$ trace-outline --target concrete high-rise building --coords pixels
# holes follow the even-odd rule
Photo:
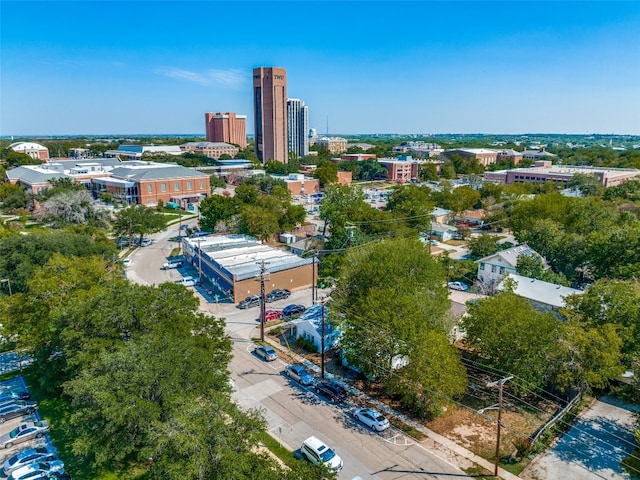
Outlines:
[[[308,122],[308,108],[301,99],[288,99],[287,103],[288,123],[288,148],[289,152],[294,152],[298,158],[308,155],[309,151]]]
[[[284,163],[288,162],[288,145],[286,70],[282,68],[270,67],[260,67],[253,70],[253,89],[256,155],[263,164],[272,159]]]
[[[246,129],[246,115],[237,115],[231,112],[218,112],[214,113],[205,113],[206,135],[207,142],[221,142],[235,144],[242,149],[246,148],[247,144]]]

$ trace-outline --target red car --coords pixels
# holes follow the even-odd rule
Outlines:
[[[271,321],[280,319],[282,317],[282,313],[281,311],[273,310],[266,310],[265,313],[265,321]]]

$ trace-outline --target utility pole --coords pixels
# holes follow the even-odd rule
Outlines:
[[[317,275],[316,270],[317,272],[316,261],[316,259],[317,261],[315,249],[313,254],[312,261],[313,259],[312,269],[312,304],[315,304],[317,300]]]
[[[266,262],[263,260],[259,263],[260,269],[260,275],[259,279],[260,283],[260,337],[261,341],[264,341],[265,312],[265,276],[267,275],[266,266],[268,262]]]
[[[324,296],[320,303],[321,307],[321,366],[321,377],[324,381],[325,377],[325,298]]]
[[[509,376],[504,378],[497,381],[488,383],[487,386],[490,387],[499,386],[498,416],[497,421],[497,431],[496,452],[495,457],[494,476],[498,477],[499,462],[500,456],[499,452],[500,446],[501,424],[501,415],[503,396],[503,385],[509,380],[513,379],[513,376]]]

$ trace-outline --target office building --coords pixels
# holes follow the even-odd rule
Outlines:
[[[303,157],[309,153],[308,120],[308,108],[301,99],[288,99],[287,103],[288,123],[288,151],[295,153],[298,158]]]
[[[241,150],[247,147],[246,127],[246,115],[237,115],[231,112],[218,112],[214,113],[205,113],[206,138],[207,142],[214,142],[236,144]]]
[[[348,143],[347,139],[340,137],[321,137],[316,140],[316,144],[318,147],[327,149],[333,154],[339,154],[347,151],[348,147]]]
[[[263,164],[272,159],[284,163],[288,162],[288,152],[287,99],[286,70],[282,68],[270,67],[261,67],[253,69],[253,88],[256,155]]]

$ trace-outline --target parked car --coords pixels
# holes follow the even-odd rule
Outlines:
[[[176,281],[175,283],[180,284],[186,287],[190,287],[199,285],[200,283],[198,279],[194,277],[190,276],[186,276],[181,279]]]
[[[255,354],[261,358],[266,361],[275,361],[278,357],[277,352],[273,348],[269,346],[258,346],[254,351]]]
[[[56,478],[55,475],[64,473],[64,463],[60,460],[53,460],[51,461],[46,461],[34,462],[16,469],[9,475],[8,480],[28,480],[50,478]]]
[[[123,265],[124,267],[128,267],[131,266],[132,262],[130,258],[125,258],[123,261]]]
[[[37,409],[37,403],[32,401],[15,401],[14,403],[4,406],[0,410],[0,423],[3,423],[8,420],[20,416],[34,413]]]
[[[57,457],[57,450],[52,446],[47,445],[42,447],[32,448],[28,448],[23,450],[8,458],[3,465],[3,471],[5,476],[8,476],[12,471],[16,469],[34,462],[55,460]]]
[[[28,422],[20,425],[4,435],[0,436],[0,448],[9,448],[16,444],[36,438],[39,438],[43,436],[49,431],[50,427],[47,421],[38,421],[34,422]]]
[[[381,414],[377,411],[372,409],[362,408],[357,408],[354,412],[354,416],[357,420],[376,431],[380,432],[388,428],[390,425],[389,421]]]
[[[6,401],[11,400],[15,401],[16,400],[26,400],[30,399],[30,392],[20,390],[16,391],[12,391],[11,390],[0,393],[0,404]]]
[[[316,384],[315,389],[316,393],[326,397],[330,400],[335,403],[339,403],[343,402],[346,398],[347,394],[346,390],[341,386],[329,381],[324,381]]]
[[[183,266],[183,262],[179,260],[173,260],[164,263],[161,268],[162,270],[173,269],[181,268]]]
[[[305,368],[299,365],[290,364],[285,367],[285,375],[290,378],[296,381],[302,385],[312,385],[314,376],[308,372]]]
[[[450,289],[455,290],[462,291],[466,291],[469,289],[469,285],[463,282],[455,281],[454,282],[450,282],[447,284]]]
[[[140,245],[141,247],[145,247],[150,245],[154,242],[151,239],[145,238],[140,241]]]
[[[280,319],[283,315],[281,311],[275,310],[266,310],[265,313],[265,321],[272,321]]]
[[[302,456],[315,465],[324,464],[333,472],[339,472],[343,467],[343,461],[336,453],[323,442],[315,436],[311,436],[302,443],[300,450]]]
[[[244,309],[260,305],[261,296],[259,295],[253,295],[247,297],[243,300],[238,303],[237,308]]]
[[[291,316],[303,313],[306,309],[307,308],[302,305],[292,304],[285,307],[282,312],[284,316],[290,317]]]
[[[276,289],[267,294],[265,299],[267,303],[270,303],[278,300],[287,299],[291,294],[291,292],[287,289]]]

